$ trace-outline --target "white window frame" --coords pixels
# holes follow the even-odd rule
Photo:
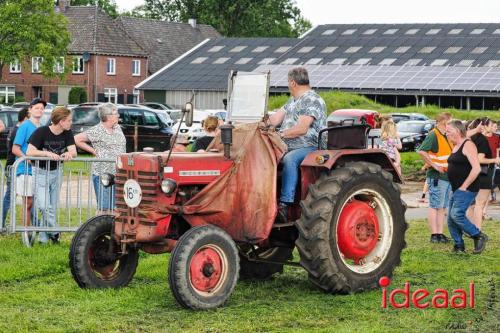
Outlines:
[[[10,63],[10,73],[20,73],[22,72],[21,63],[20,64],[19,60],[15,60],[15,61]]]
[[[85,70],[85,63],[83,59],[83,56],[73,56],[72,61],[72,73],[75,74],[84,74]],[[77,66],[77,67],[75,66],[76,64]],[[76,71],[75,69],[76,67]]]
[[[139,59],[136,59],[132,60],[132,62],[133,66],[131,67],[133,68],[132,72],[132,76],[140,76],[141,74],[140,75],[141,67],[140,69],[141,61]]]
[[[10,104],[10,102],[14,103],[15,99],[15,86],[0,86],[0,96],[4,97],[2,103],[9,104]],[[11,100],[9,100],[9,95],[11,98]]]
[[[109,103],[113,103],[116,104],[117,102],[117,88],[104,88],[104,95],[107,99]]]
[[[116,75],[116,59],[114,58],[107,58],[106,67],[106,74],[109,75]]]
[[[43,60],[43,58],[41,57],[32,57],[32,73],[41,73],[41,63]]]
[[[65,61],[64,57],[59,57],[54,64],[53,68],[53,72],[56,73],[64,73],[65,65]]]

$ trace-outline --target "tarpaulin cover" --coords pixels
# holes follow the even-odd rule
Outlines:
[[[231,158],[234,162],[233,166],[216,180],[190,199],[182,208],[183,217],[192,225],[212,224],[220,227],[230,234],[236,241],[258,242],[267,238],[269,234],[277,212],[276,184],[277,180],[277,165],[285,153],[287,148],[285,144],[274,130],[267,131],[263,123],[237,125],[233,132],[233,143],[231,151]],[[222,149],[220,142],[220,135],[212,143],[209,148],[215,147]]]

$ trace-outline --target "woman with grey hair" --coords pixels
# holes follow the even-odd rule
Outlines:
[[[121,154],[126,153],[126,140],[121,128],[118,124],[119,114],[117,107],[113,104],[107,103],[98,106],[98,114],[100,119],[100,123],[85,131],[75,136],[75,143],[79,148],[88,152],[99,158],[108,158],[115,159]],[[98,209],[104,211],[113,209],[115,205],[114,198],[115,186],[104,188],[99,180],[104,173],[115,174],[115,167],[114,163],[108,163],[100,162],[92,164],[92,178],[97,201]]]

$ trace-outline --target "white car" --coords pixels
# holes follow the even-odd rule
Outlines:
[[[191,127],[187,127],[184,122],[181,123],[178,122],[172,127],[174,135],[176,133],[178,128],[180,123],[179,135],[180,134],[187,135],[190,143],[194,142],[196,139],[205,135],[205,131],[203,130],[202,121],[206,119],[210,115],[212,115],[212,113],[208,111],[195,110],[193,116],[193,124]]]

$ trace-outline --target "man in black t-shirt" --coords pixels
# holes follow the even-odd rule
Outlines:
[[[16,157],[12,152],[12,148],[14,139],[16,135],[19,125],[23,123],[28,118],[29,114],[29,107],[23,107],[18,113],[18,122],[16,126],[11,130],[7,138],[7,156],[5,169],[5,173],[7,180],[5,194],[3,200],[3,216],[2,214],[3,224],[1,225],[5,226],[6,218],[10,207],[11,185],[11,177],[10,170],[9,166],[12,166],[15,161]]]
[[[75,143],[71,129],[72,119],[70,110],[64,107],[56,107],[51,115],[52,126],[42,126],[35,130],[30,138],[27,155],[37,157],[48,157],[52,161],[42,161],[36,162],[33,171],[34,181],[35,207],[39,208],[42,212],[42,226],[56,228],[56,212],[62,178],[62,171],[61,162],[70,160],[77,155]],[[49,238],[54,243],[59,243],[59,233],[50,232],[52,233],[40,233],[40,243],[48,243]]]

